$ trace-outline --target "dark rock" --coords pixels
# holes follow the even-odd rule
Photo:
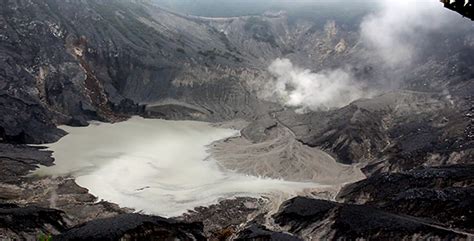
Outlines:
[[[65,134],[65,132],[55,127],[52,120],[52,115],[45,109],[32,100],[24,100],[29,97],[18,97],[16,98],[0,93],[0,104],[3,108],[0,108],[0,128],[0,142],[15,143],[37,143],[37,144],[56,141]]]
[[[431,219],[438,223],[451,227],[463,229],[473,230],[474,210],[474,196],[473,192],[474,180],[474,166],[470,165],[453,165],[455,166],[433,167],[420,168],[409,172],[376,174],[364,180],[345,186],[338,195],[338,199],[345,202],[370,205],[390,212],[401,213],[413,216]]]
[[[43,151],[38,147],[32,147],[24,145],[0,144],[0,166],[3,168],[0,168],[0,182],[11,183],[16,183],[20,182],[21,177],[26,175],[32,170],[36,169],[38,165],[42,165],[49,166],[53,164],[53,159],[50,151]]]
[[[54,240],[114,240],[202,240],[206,240],[202,232],[203,224],[195,223],[183,223],[159,217],[149,216],[138,214],[124,214],[111,218],[101,219],[92,221],[82,225],[72,228],[61,234],[53,237]]]
[[[280,232],[276,232],[268,230],[268,229],[263,226],[257,225],[251,225],[251,226],[238,233],[238,237],[234,240],[244,241],[242,240],[263,241],[301,241],[303,240],[299,238],[290,234]]]
[[[68,228],[68,221],[63,212],[58,210],[30,206],[22,207],[12,204],[0,204],[0,235],[5,234],[8,236],[3,238],[12,238],[16,237],[22,239],[36,239],[41,233],[46,234],[56,234],[62,232]]]
[[[327,239],[349,239],[351,240],[361,238],[375,240],[423,238],[439,238],[443,239],[466,238],[465,234],[455,232],[445,228],[432,225],[428,221],[411,217],[394,214],[376,209],[369,206],[337,203],[328,201],[312,199],[300,197],[297,197],[284,203],[278,212],[274,216],[275,222],[283,227],[288,228],[290,232],[299,235],[306,235],[302,238],[316,237]]]
[[[77,127],[84,127],[89,125],[88,121],[83,117],[81,116],[77,116],[79,117],[74,117],[69,120],[66,124],[70,126]]]
[[[234,199],[223,200],[216,204],[211,205],[207,207],[198,207],[191,211],[182,215],[179,219],[188,222],[200,222],[204,224],[204,232],[207,238],[218,240],[232,236],[240,228],[238,227],[247,221],[249,216],[261,212],[261,210],[264,205],[264,201],[261,199],[242,197],[238,197]]]

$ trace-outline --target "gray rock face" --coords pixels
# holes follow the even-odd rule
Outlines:
[[[373,56],[357,44],[358,39],[357,28],[346,25],[338,25],[339,19],[329,19],[325,22],[314,22],[304,19],[290,19],[285,13],[248,17],[220,18],[215,19],[180,15],[157,8],[147,2],[115,1],[110,0],[71,2],[52,0],[37,2],[25,0],[10,0],[2,9],[2,48],[0,65],[2,82],[0,86],[2,102],[11,107],[2,109],[4,116],[9,116],[0,125],[4,130],[3,138],[17,139],[21,142],[40,142],[56,140],[62,133],[56,131],[38,132],[39,128],[53,130],[55,124],[83,124],[84,120],[93,119],[113,121],[123,118],[120,114],[143,114],[143,108],[132,103],[157,104],[162,107],[148,109],[148,115],[169,118],[184,118],[210,120],[225,120],[237,118],[254,119],[271,108],[272,104],[258,99],[253,90],[254,81],[265,75],[268,64],[277,57],[287,57],[300,66],[315,70],[351,65],[355,74],[370,82],[382,78],[383,68],[372,62]],[[431,89],[450,88],[457,86],[472,73],[469,55],[473,50],[469,42],[469,32],[455,35],[436,35],[423,52],[430,61],[418,61],[413,66],[414,71],[408,71],[399,79],[410,79],[426,88],[426,80],[433,80],[427,84]],[[206,111],[192,112],[185,107],[163,104],[169,99],[195,106]],[[459,71],[455,73],[450,72],[454,63]],[[434,74],[428,66],[436,66],[438,71]],[[405,86],[409,88],[421,89],[407,82]],[[447,82],[434,81],[447,77]],[[457,45],[453,42],[467,40]]]
[[[469,111],[470,101],[462,99],[456,104],[452,104],[441,95],[416,92],[393,92],[365,100],[358,100],[343,108],[327,112],[314,112],[297,116],[287,112],[278,113],[278,118],[292,129],[300,141],[310,146],[319,147],[333,154],[340,162],[347,163],[361,162],[368,164],[363,170],[367,174],[390,171],[409,170],[424,164],[429,165],[440,165],[460,163],[469,163],[472,158],[473,139],[470,133],[472,118]]]

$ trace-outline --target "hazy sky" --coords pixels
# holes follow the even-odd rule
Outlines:
[[[298,10],[313,11],[317,11],[321,9],[329,9],[336,8],[342,11],[350,10],[355,11],[360,11],[363,9],[370,9],[377,6],[381,2],[386,2],[391,0],[151,0],[161,6],[176,11],[188,14],[211,16],[229,16],[251,14],[257,14],[268,10],[281,9],[293,11]],[[397,0],[393,1],[402,2],[407,5],[418,6],[423,6],[427,4],[435,4],[442,8],[442,4],[437,0],[407,0],[403,1]]]
[[[162,7],[175,11],[187,14],[207,16],[232,16],[258,14],[270,10],[276,10],[280,9],[289,11],[291,13],[302,11],[307,12],[320,12],[325,10],[332,9],[336,6],[343,11],[348,8],[356,11],[360,11],[360,9],[368,9],[373,1],[373,0],[317,0],[152,0],[157,4]]]

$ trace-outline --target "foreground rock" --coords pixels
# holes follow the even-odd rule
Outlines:
[[[41,235],[58,234],[66,230],[71,224],[64,212],[58,210],[38,207],[33,206],[21,207],[11,204],[0,204],[0,240],[37,240]]]
[[[405,239],[464,239],[468,235],[431,224],[424,220],[411,217],[394,214],[363,205],[344,204],[327,201],[298,197],[288,201],[283,205],[278,213],[274,215],[275,222],[290,232],[294,233],[307,240],[314,240],[327,239],[331,240],[340,239],[346,239],[353,240],[363,238],[363,239],[380,240],[394,239],[398,240]]]
[[[159,217],[149,216],[137,214],[124,214],[111,218],[101,219],[92,221],[85,224],[70,229],[61,234],[54,237],[53,240],[82,240],[86,241],[95,240],[206,240],[202,232],[203,226],[198,223],[183,223],[172,220]]]
[[[350,203],[363,204],[382,209],[391,212],[409,215],[431,220],[435,223],[451,228],[468,231],[474,233],[474,165],[452,165],[454,166],[433,167],[421,168],[407,172],[376,174],[364,180],[348,185],[342,189],[338,196],[339,200]]]
[[[303,239],[297,237],[290,234],[281,232],[277,232],[269,230],[263,226],[253,224],[244,230],[239,233],[237,238],[235,240],[243,241],[244,240],[253,240],[258,241],[262,240],[285,241],[302,241]]]
[[[188,222],[200,222],[204,224],[204,233],[209,239],[216,240],[228,240],[236,235],[242,227],[244,225],[255,217],[266,213],[265,209],[267,202],[262,199],[240,197],[235,199],[223,200],[216,204],[206,207],[198,207],[178,218],[178,220],[182,220]]]

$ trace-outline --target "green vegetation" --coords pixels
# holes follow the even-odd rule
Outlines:
[[[38,236],[38,241],[52,241],[52,236],[51,234],[47,234],[41,233],[39,237]]]

